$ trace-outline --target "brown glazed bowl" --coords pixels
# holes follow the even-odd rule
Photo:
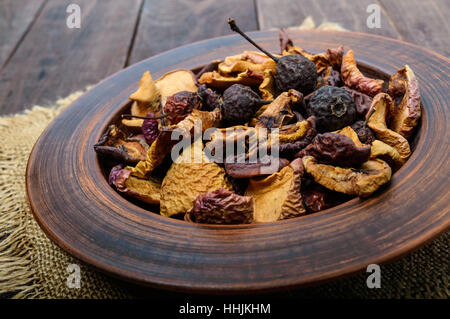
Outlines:
[[[47,235],[67,252],[98,269],[123,279],[150,286],[181,291],[209,293],[228,293],[264,291],[312,284],[363,270],[370,264],[388,262],[417,248],[450,228],[448,183],[450,170],[448,149],[449,135],[449,59],[428,50],[396,40],[361,33],[320,31],[289,31],[296,45],[314,53],[343,44],[346,50],[353,49],[361,69],[385,78],[407,64],[413,69],[420,83],[423,112],[420,129],[413,143],[414,151],[407,163],[393,176],[391,183],[366,200],[354,199],[335,207],[307,216],[272,223],[230,226],[200,225],[164,217],[146,210],[118,194],[107,182],[93,147],[110,122],[126,107],[128,96],[137,88],[140,77],[148,69],[156,79],[168,71],[181,68],[195,69],[212,61],[253,48],[238,36],[221,37],[184,46],[150,58],[109,77],[76,101],[54,120],[38,140],[29,159],[26,177],[28,197],[36,219]],[[277,31],[250,33],[257,42],[274,53],[279,51]]]

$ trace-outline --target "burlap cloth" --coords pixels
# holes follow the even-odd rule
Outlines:
[[[41,133],[47,126],[63,109],[80,96],[83,92],[77,92],[46,107],[35,106],[21,114],[0,118],[0,216],[0,298],[125,298],[174,295],[175,294],[148,289],[138,288],[111,278],[95,270],[67,254],[47,238],[34,219],[27,200],[25,188],[25,173],[27,161],[32,147]],[[381,289],[368,289],[366,285],[367,274],[361,274],[321,285],[269,295],[273,297],[302,297],[313,298],[317,297],[360,298],[449,298],[449,232],[426,246],[393,263],[381,266]],[[67,266],[74,263],[81,267],[81,289],[69,288],[66,283],[68,275]],[[327,29],[343,29],[333,24],[323,24],[318,28]],[[314,27],[314,22],[308,18],[301,27]]]

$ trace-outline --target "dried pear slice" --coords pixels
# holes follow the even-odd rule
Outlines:
[[[275,98],[276,94],[276,86],[275,81],[272,70],[269,69],[264,71],[264,77],[263,81],[260,85],[259,87],[259,91],[261,92],[262,99],[267,100],[272,100]]]
[[[193,206],[194,200],[201,194],[224,188],[230,190],[234,190],[226,177],[224,169],[218,166],[216,163],[210,162],[203,152],[203,144],[201,139],[197,139],[190,147],[186,148],[169,169],[162,183],[161,190],[161,194],[160,211],[161,215],[169,217],[181,213],[187,213]],[[200,162],[197,161],[200,157]]]
[[[303,215],[307,212],[303,206],[301,192],[300,194],[301,179],[303,175],[303,165],[301,159],[295,159],[290,165],[285,167],[279,172],[273,174],[265,178],[251,178],[245,196],[252,196],[254,200],[254,222],[271,222]]]
[[[401,98],[400,103],[392,108],[390,117],[391,119],[389,128],[406,138],[411,136],[414,129],[418,124],[421,116],[421,102],[418,81],[410,67],[406,64],[405,67],[397,71],[397,73],[390,78],[388,92],[394,100]]]
[[[181,69],[166,73],[159,79],[155,83],[161,95],[161,105],[164,106],[166,101],[168,97],[180,91],[197,92],[197,88],[195,76],[190,70]]]
[[[344,81],[345,85],[360,92],[368,95],[372,97],[376,95],[381,92],[384,81],[382,80],[369,78],[364,76],[359,70],[355,61],[353,51],[349,50],[344,56],[342,62],[341,71],[341,75]]]
[[[115,186],[118,192],[124,193],[126,195],[140,200],[146,203],[153,204],[159,204],[160,200],[161,180],[151,177],[147,179],[142,179],[135,177],[131,175],[131,171],[126,169],[122,169],[123,165],[119,165],[112,168],[109,177],[109,183]]]
[[[291,107],[296,104],[303,100],[303,95],[299,92],[293,89],[292,89],[287,92],[284,92],[278,96],[275,100],[268,105],[262,113],[258,116],[258,120],[255,127],[260,128],[278,128],[283,125],[288,123],[294,116]]]
[[[137,91],[133,93],[129,97],[133,102],[130,113],[135,116],[145,116],[149,113],[154,113],[159,111],[160,101],[160,92],[152,78],[152,77],[149,71],[146,71],[141,78],[139,82],[139,87]],[[123,119],[121,124],[131,127],[142,127],[143,119]]]
[[[409,157],[411,153],[410,147],[408,142],[403,136],[398,133],[391,130],[387,127],[386,120],[387,115],[389,110],[393,103],[392,99],[389,95],[384,93],[381,93],[374,97],[369,114],[372,113],[367,123],[368,127],[373,130],[377,138],[378,139],[396,149],[404,163]]]
[[[376,140],[371,143],[371,153],[370,158],[379,158],[383,160],[389,164],[393,169],[397,169],[401,167],[404,163],[404,161],[396,149],[381,141]]]
[[[389,165],[380,159],[376,159],[370,160],[362,164],[360,169],[338,167],[325,164],[318,164],[315,158],[311,156],[306,156],[302,158],[305,169],[314,179],[318,183],[331,190],[350,195],[356,195],[360,197],[368,197],[380,187],[388,182],[391,177],[392,171]]]

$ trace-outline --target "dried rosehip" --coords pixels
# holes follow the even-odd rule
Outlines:
[[[204,84],[200,85],[197,92],[200,97],[202,101],[202,110],[207,111],[212,111],[216,108],[220,108],[221,106],[221,100],[219,95],[214,91],[209,88]]]
[[[274,75],[276,85],[279,91],[283,92],[292,89],[299,91],[305,95],[309,94],[316,88],[317,80],[317,72],[316,65],[309,59],[298,54],[294,54],[277,58],[259,46],[254,42],[243,32],[238,28],[234,20],[230,18],[228,22],[232,30],[238,33],[253,45],[276,62],[276,71]]]
[[[372,97],[360,92],[349,88],[345,86],[343,88],[350,94],[353,99],[354,100],[357,113],[360,117],[361,116],[365,117],[372,103]]]
[[[310,60],[300,55],[295,54],[293,55],[283,56],[277,60],[276,72],[274,75],[277,88],[281,91],[287,91],[290,89],[294,89],[301,92],[305,95],[311,93],[316,88],[317,82],[317,72],[315,64]]]
[[[158,127],[159,125],[157,120],[155,119],[145,119],[143,122],[141,129],[145,139],[148,145],[151,145],[158,136],[160,132]],[[150,113],[146,115],[148,116],[146,117],[154,117],[154,113]]]
[[[201,223],[220,224],[245,224],[253,222],[253,198],[249,196],[242,196],[235,194],[224,188],[219,189],[211,192],[198,195],[194,201],[192,210],[188,214],[193,215],[195,222]]]
[[[357,147],[350,137],[336,133],[325,133],[323,134],[319,134],[314,138],[313,142],[297,154],[297,157],[312,156],[316,159],[318,163],[331,164],[343,167],[358,167],[369,159],[370,155],[370,146]]]
[[[250,87],[239,84],[234,84],[224,91],[223,96],[223,119],[229,126],[234,125],[243,124],[251,119],[255,113],[260,107],[261,105],[270,103],[271,101],[262,100]]]
[[[355,104],[350,94],[343,88],[331,86],[323,86],[314,92],[309,100],[306,112],[307,111],[308,116],[316,116],[316,123],[318,132],[334,131],[350,125],[355,121],[356,113],[356,109]]]
[[[201,100],[196,92],[181,91],[181,92],[176,93],[167,98],[167,100],[164,106],[164,113],[168,114],[167,118],[170,124],[176,124],[181,121],[185,118],[191,113],[193,109],[199,109],[201,105]]]
[[[351,125],[351,128],[357,133],[358,137],[363,144],[366,144],[370,145],[376,138],[372,130],[367,126],[365,121],[357,121]]]

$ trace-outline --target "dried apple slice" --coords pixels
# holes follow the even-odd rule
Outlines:
[[[271,222],[303,215],[307,212],[303,206],[301,192],[300,194],[301,179],[303,175],[303,165],[300,159],[295,159],[290,165],[285,167],[279,172],[273,174],[265,178],[251,178],[245,196],[252,196],[254,200],[254,222]]]

